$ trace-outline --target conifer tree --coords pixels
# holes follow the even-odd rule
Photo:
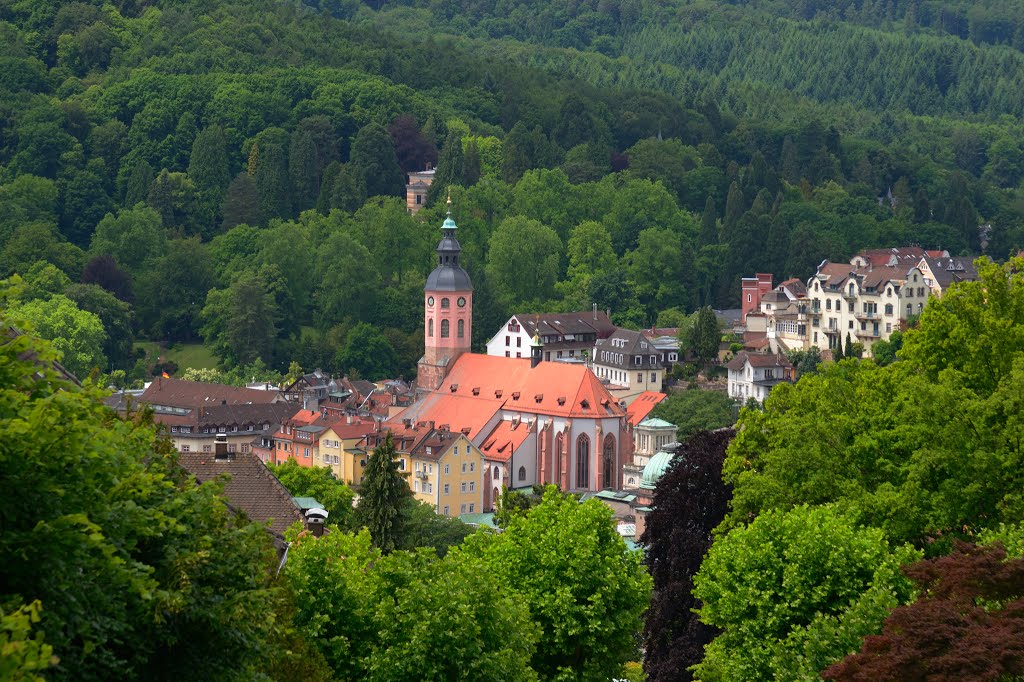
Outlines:
[[[852,340],[849,332],[847,332],[845,341],[844,354],[845,358],[850,358],[854,357],[854,353]]]
[[[125,187],[124,200],[123,205],[130,208],[136,205],[137,203],[146,201],[147,195],[155,177],[155,172],[151,165],[143,159],[138,161],[133,165],[128,177]]]
[[[319,183],[317,175],[317,152],[312,136],[306,131],[301,129],[292,134],[289,149],[288,171],[291,183],[293,206],[296,212],[301,212],[313,207],[318,197]]]
[[[444,197],[449,186],[456,185],[461,186],[465,184],[464,171],[464,159],[461,139],[458,135],[450,134],[443,145],[438,161],[438,166],[432,183],[429,190],[428,203],[433,203],[439,197]]]
[[[718,240],[717,213],[714,200],[712,196],[708,194],[701,220],[700,241],[701,246],[716,244]]]
[[[375,545],[386,554],[399,547],[402,533],[403,509],[410,497],[410,488],[399,471],[392,434],[388,432],[384,440],[373,452],[367,462],[360,493],[360,498],[356,511],[357,523],[367,528]]]
[[[335,174],[334,182],[331,194],[330,207],[337,208],[351,213],[359,209],[365,202],[367,198],[367,186],[365,177],[353,163],[340,164]]]
[[[353,140],[350,156],[350,163],[360,170],[365,180],[367,196],[400,196],[404,194],[404,175],[399,165],[392,140],[386,129],[378,124],[370,124],[360,129]]]
[[[208,193],[219,201],[231,182],[225,135],[220,125],[213,125],[206,128],[197,135],[193,144],[188,169],[188,175],[202,194]]]
[[[837,341],[836,346],[832,350],[833,361],[837,362],[844,359],[843,344]]]
[[[255,183],[248,173],[243,171],[236,176],[229,186],[225,194],[221,210],[223,217],[222,226],[224,230],[228,230],[240,224],[255,226],[259,223],[258,196]]]
[[[269,144],[259,150],[259,160],[254,178],[259,202],[259,213],[261,223],[265,223],[272,218],[285,217],[290,216],[289,184],[286,155],[284,150],[280,145]]]
[[[464,182],[467,187],[474,185],[479,181],[482,172],[481,167],[481,160],[479,150],[479,146],[475,138],[470,138],[466,146],[464,156]]]
[[[784,179],[791,184],[797,184],[801,178],[801,169],[799,153],[791,137],[787,136],[784,140],[782,148],[781,161],[782,174]]]
[[[341,167],[340,162],[334,161],[329,164],[324,170],[320,185],[319,192],[315,207],[317,211],[324,215],[328,215],[332,207],[332,199],[336,180]]]
[[[737,183],[734,182],[730,185],[727,197],[725,212],[723,219],[723,233],[729,234],[735,228],[737,223],[744,212],[744,197]]]

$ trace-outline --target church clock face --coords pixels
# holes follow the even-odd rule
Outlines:
[[[429,296],[427,300],[427,302],[429,306],[433,306],[435,301],[433,296]]]
[[[465,306],[467,300],[463,297],[459,297],[457,300],[457,304],[460,308]]]

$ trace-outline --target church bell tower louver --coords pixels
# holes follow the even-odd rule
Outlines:
[[[424,324],[425,352],[419,362],[417,383],[420,387],[433,390],[439,387],[459,356],[470,351],[472,332],[472,307],[473,287],[469,276],[459,263],[461,247],[456,237],[457,226],[451,215],[451,198],[449,194],[447,217],[442,226],[442,237],[436,250],[438,254],[438,265],[427,278],[424,295]]]

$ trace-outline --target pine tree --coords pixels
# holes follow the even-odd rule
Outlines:
[[[223,230],[228,230],[240,224],[245,224],[254,226],[259,224],[258,195],[254,181],[244,170],[231,183],[226,191],[221,209],[223,219],[222,224]]]
[[[780,164],[782,169],[782,174],[784,179],[791,184],[795,184],[799,182],[801,178],[801,167],[799,153],[791,137],[787,136],[784,140],[782,148]]]
[[[317,200],[319,187],[316,147],[310,134],[303,130],[297,130],[292,134],[289,149],[288,171],[292,189],[293,207],[297,213],[312,208]]]
[[[209,193],[219,201],[231,181],[227,151],[226,139],[222,128],[218,124],[206,128],[197,135],[193,144],[187,174],[201,193]]]
[[[850,358],[854,357],[853,345],[850,333],[847,332],[845,341],[844,354],[845,358]]]
[[[254,178],[259,202],[260,222],[264,224],[272,218],[285,218],[291,215],[289,184],[286,155],[284,150],[280,145],[268,144],[259,151],[259,161]]]
[[[254,178],[259,164],[259,147],[258,143],[254,143],[251,148],[247,160],[247,172],[249,176]]]
[[[318,212],[324,215],[328,215],[332,207],[332,197],[337,176],[342,166],[337,160],[329,164],[324,170],[315,207]]]
[[[843,346],[842,342],[837,340],[837,342],[834,348],[832,348],[832,356],[834,361],[838,362],[845,358],[844,357]]]
[[[147,202],[161,217],[164,227],[172,227],[175,223],[174,199],[168,170],[163,168],[150,188],[147,197]]]
[[[360,498],[356,511],[356,521],[368,529],[375,545],[384,553],[389,553],[399,546],[402,533],[403,509],[411,495],[409,486],[399,471],[392,434],[388,432],[384,440],[373,452],[367,462],[360,492]]]
[[[351,213],[356,211],[366,202],[367,196],[366,182],[364,176],[353,163],[341,164],[336,173],[330,201],[330,208],[337,208]]]
[[[718,243],[718,236],[717,213],[713,197],[709,195],[706,200],[704,210],[701,221],[700,242],[700,246],[705,246]]]
[[[519,120],[504,138],[502,150],[503,154],[502,173],[506,182],[516,183],[526,171],[533,167],[532,152],[530,142],[530,132],[523,122]]]
[[[723,234],[727,234],[733,231],[744,212],[745,206],[743,195],[737,183],[734,182],[730,185],[727,197],[725,213],[722,228]]]
[[[360,170],[365,180],[367,196],[403,196],[405,189],[405,177],[399,165],[392,140],[386,129],[378,124],[370,124],[360,129],[353,140],[350,157],[350,163]]]
[[[439,158],[436,172],[428,194],[428,203],[433,203],[439,197],[443,197],[450,186],[455,185],[463,186],[465,182],[464,175],[464,159],[461,139],[458,135],[450,134],[443,145]]]
[[[132,167],[124,186],[123,206],[130,208],[141,202],[145,202],[151,185],[155,177],[155,172],[151,165],[145,160],[139,160]]]
[[[181,115],[174,134],[174,146],[165,162],[166,166],[173,171],[184,172],[188,166],[190,153],[197,138],[198,129],[195,115],[187,111]]]
[[[470,138],[466,146],[464,156],[464,182],[467,187],[474,185],[479,181],[482,172],[481,167],[481,160],[479,150],[479,146],[475,138]]]

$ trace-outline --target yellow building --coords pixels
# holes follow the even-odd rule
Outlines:
[[[433,430],[416,445],[411,453],[412,459],[412,491],[417,499],[434,506],[436,512],[441,515],[452,516],[469,513],[480,513],[484,511],[484,477],[486,470],[483,454],[463,433],[449,431]]]
[[[357,485],[361,483],[366,462],[367,452],[362,446],[366,436],[378,427],[372,422],[359,422],[353,423],[341,422],[333,424],[320,433],[316,463],[321,466],[329,467],[336,478],[351,485]]]

